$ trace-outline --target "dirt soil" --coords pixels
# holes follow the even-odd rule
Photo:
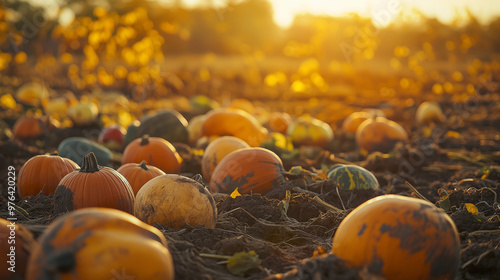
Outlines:
[[[246,195],[233,198],[227,195],[214,194],[218,211],[218,220],[215,229],[196,227],[174,229],[155,224],[166,236],[174,260],[176,279],[376,279],[376,275],[370,275],[362,269],[352,267],[334,255],[323,254],[331,250],[332,239],[339,224],[350,211],[370,198],[385,194],[415,195],[405,182],[409,182],[426,198],[437,205],[448,195],[450,216],[457,226],[461,242],[461,264],[457,279],[500,279],[500,173],[498,169],[500,162],[500,114],[497,103],[490,100],[483,100],[475,112],[488,112],[488,120],[482,120],[474,117],[474,112],[461,119],[459,123],[435,126],[430,135],[418,127],[409,125],[411,142],[405,146],[400,146],[387,155],[379,154],[363,155],[356,149],[351,138],[340,131],[335,131],[337,140],[332,146],[311,158],[293,157],[283,159],[285,170],[295,165],[300,165],[307,170],[335,164],[339,158],[355,162],[373,172],[380,184],[380,190],[337,190],[335,182],[331,180],[308,182],[304,176],[287,174],[288,180],[265,195]],[[0,183],[2,187],[1,205],[6,205],[7,166],[13,165],[18,173],[22,165],[32,156],[54,151],[60,141],[66,137],[82,135],[80,129],[62,129],[54,132],[48,138],[26,141],[11,139],[0,142],[0,171]],[[25,225],[38,237],[49,223],[59,216],[54,210],[53,196],[36,195],[22,199],[16,198],[16,204],[27,212],[17,216],[20,223]],[[232,275],[220,261],[210,255],[229,255],[253,249],[261,261],[260,266],[248,270],[241,276]],[[185,159],[182,170],[186,177],[201,173],[200,157],[190,153],[190,148],[180,145]],[[473,203],[483,215],[483,219],[479,219],[467,210],[465,203]],[[287,190],[290,195],[289,209],[285,212],[280,209],[280,202],[286,198]],[[342,210],[334,211],[317,198]],[[1,207],[0,217],[7,217],[6,207]],[[15,116],[3,119],[11,125]],[[492,94],[492,100],[498,100],[498,95]],[[444,109],[452,104],[441,103]]]

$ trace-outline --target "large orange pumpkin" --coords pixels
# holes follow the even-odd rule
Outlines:
[[[57,155],[38,155],[29,159],[20,169],[18,179],[18,193],[21,198],[31,195],[36,195],[43,190],[43,194],[46,195],[53,193],[57,187],[62,178],[79,167],[75,162],[70,159],[61,157]]]
[[[158,176],[166,174],[160,169],[154,166],[148,166],[144,160],[140,164],[132,163],[128,163],[121,166],[116,170],[125,177],[130,184],[135,195],[143,185],[147,182],[153,178]]]
[[[217,211],[214,200],[206,188],[198,182],[190,178],[184,176],[173,174],[166,174],[154,178],[147,182],[139,191],[136,197],[135,216],[148,224],[152,224],[156,223],[165,225],[169,227],[178,228],[188,225],[195,226],[199,225],[210,228],[214,228],[217,220]]]
[[[83,158],[83,162],[81,168],[74,171],[62,178],[55,192],[54,199],[55,208],[57,212],[71,211],[82,208],[91,207],[106,207],[118,209],[129,213],[133,213],[134,199],[134,193],[129,183],[122,175],[112,168],[99,166],[95,155],[91,152]]]
[[[266,193],[274,186],[284,181],[282,160],[276,154],[269,150],[262,148],[244,148],[232,152],[221,160],[213,172],[210,182],[210,190],[213,192],[221,192],[232,193],[237,187],[239,192],[243,194],[252,193]]]
[[[239,149],[251,147],[247,143],[240,139],[236,137],[230,136],[223,136],[214,140],[209,144],[205,150],[203,155],[201,164],[203,177],[208,181],[210,181],[212,173],[215,168],[218,164],[225,156],[234,151]]]
[[[157,229],[142,222],[132,215],[117,210],[106,208],[87,208],[74,211],[53,221],[39,239],[40,246],[36,246],[29,259],[26,279],[30,280],[41,279],[78,279],[83,280],[106,279],[133,279],[137,280],[162,279],[168,280],[174,278],[174,269],[172,257],[167,247],[167,242],[163,234]]]
[[[206,117],[201,128],[202,136],[221,136],[228,135],[237,137],[243,140],[253,147],[256,147],[263,143],[268,137],[268,131],[257,120],[257,119],[250,114],[240,109],[228,108],[222,108],[218,109],[215,109],[206,114]]]
[[[408,135],[406,131],[402,126],[395,122],[382,117],[377,117],[366,120],[360,124],[356,133],[356,140],[359,147],[368,151],[368,152],[377,151],[387,153],[392,150],[397,142],[408,142]]]
[[[149,135],[143,135],[142,137],[134,140],[124,149],[122,160],[122,165],[128,163],[139,163],[145,160],[148,165],[156,166],[166,173],[179,173],[183,160],[177,152],[173,145],[165,139],[157,137],[149,137]]]
[[[388,279],[454,279],[457,273],[460,261],[460,240],[454,223],[446,213],[429,202],[419,199],[395,195],[384,195],[372,199],[364,203],[352,211],[340,224],[334,236],[332,246],[332,253],[348,261],[355,266],[366,269],[372,273],[381,275]]]
[[[25,274],[29,256],[36,243],[31,232],[23,226],[16,222],[9,221],[0,217],[0,279],[9,280],[25,279]]]

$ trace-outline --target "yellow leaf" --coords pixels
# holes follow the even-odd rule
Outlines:
[[[474,204],[470,203],[465,203],[465,205],[467,209],[468,212],[474,215],[478,215],[479,212],[477,208]]]
[[[241,195],[238,190],[238,188],[234,188],[236,189],[231,193],[230,197],[231,195],[231,198],[235,198],[239,196],[241,196]]]
[[[461,134],[457,132],[453,131],[447,131],[446,136],[446,137],[450,138],[454,138],[458,139],[461,138]]]

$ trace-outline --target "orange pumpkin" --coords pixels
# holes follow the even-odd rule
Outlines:
[[[206,188],[198,182],[190,178],[184,176],[173,174],[166,174],[154,178],[147,182],[139,191],[136,197],[135,216],[149,224],[157,223],[174,228],[179,228],[188,224],[194,227],[198,225],[210,228],[214,228],[217,220],[217,211],[214,200]]]
[[[47,129],[43,123],[41,119],[31,116],[24,116],[17,120],[14,125],[12,131],[14,136],[19,139],[32,139],[37,138],[47,133]]]
[[[201,164],[203,177],[209,182],[213,171],[221,160],[227,155],[232,152],[239,149],[251,147],[247,143],[240,139],[236,137],[230,136],[222,136],[212,141],[207,147],[203,155]]]
[[[125,177],[130,184],[134,192],[134,195],[136,195],[140,188],[147,182],[153,178],[157,176],[166,174],[162,170],[154,166],[150,166],[146,165],[146,161],[142,161],[140,164],[132,163],[128,163],[123,165],[116,170]]]
[[[327,145],[333,140],[334,136],[332,128],[326,123],[318,119],[312,117],[308,115],[305,115],[298,118],[289,126],[287,130],[287,134],[291,139],[295,146],[315,146],[323,148]]]
[[[360,124],[364,121],[373,117],[372,113],[367,112],[363,111],[361,112],[355,112],[350,115],[346,118],[344,120],[342,126],[342,130],[343,128],[344,132],[355,134]]]
[[[272,112],[269,116],[267,123],[267,124],[271,131],[278,132],[284,134],[286,134],[286,132],[292,120],[291,116],[289,114],[280,112]]]
[[[213,192],[219,192],[232,193],[237,187],[240,194],[255,193],[266,193],[274,186],[284,181],[282,160],[276,154],[269,150],[262,148],[244,148],[232,152],[221,160],[213,172],[210,182],[210,190]]]
[[[46,195],[54,193],[61,179],[65,176],[79,167],[75,162],[70,159],[61,157],[53,154],[54,155],[38,155],[31,158],[20,168],[18,179],[18,193],[21,198],[31,195],[36,195],[43,190],[43,194]]]
[[[74,171],[62,178],[55,192],[54,201],[56,212],[70,211],[82,208],[91,207],[106,207],[118,209],[133,214],[134,194],[130,185],[122,175],[112,168],[99,166],[95,156],[92,152],[83,157],[83,162],[81,168]]]
[[[377,118],[366,119],[358,128],[356,135],[356,140],[359,147],[370,152],[374,151],[378,151],[386,153],[390,152],[394,147],[397,142],[408,142],[408,134],[402,126],[395,122],[382,117],[375,117]]]
[[[26,279],[30,280],[41,279],[79,279],[83,280],[106,279],[164,279],[169,280],[174,278],[174,269],[172,257],[167,247],[167,242],[163,234],[157,229],[142,222],[132,215],[117,210],[106,208],[87,208],[74,211],[53,221],[40,237],[39,242],[40,246],[36,246],[29,259]]]
[[[173,145],[165,139],[157,137],[149,137],[149,135],[143,135],[142,137],[134,140],[124,149],[122,160],[122,165],[128,163],[139,163],[145,160],[148,165],[152,165],[157,167],[166,173],[179,173],[183,160],[177,152]]]
[[[332,253],[348,261],[354,266],[367,269],[371,273],[383,275],[386,279],[455,279],[460,262],[460,242],[457,230],[452,220],[446,213],[429,202],[419,199],[395,195],[385,195],[371,199],[353,210],[340,224],[334,236],[332,246]]]
[[[2,252],[0,255],[0,278],[6,280],[10,280],[25,279],[25,274],[28,261],[31,252],[36,243],[31,232],[19,223],[6,220],[7,219],[0,218],[0,252]]]
[[[222,108],[213,110],[206,114],[206,117],[202,125],[201,132],[202,130],[201,136],[220,136],[229,135],[237,137],[248,143],[250,146],[255,147],[263,143],[268,137],[268,130],[262,127],[255,117],[244,111],[239,109],[227,108]]]

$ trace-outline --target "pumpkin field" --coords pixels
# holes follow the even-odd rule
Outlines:
[[[445,23],[416,11],[401,10],[390,24],[379,26],[374,18],[353,14],[342,17],[301,14],[286,28],[273,23],[271,3],[264,0],[227,1],[225,5],[186,7],[180,3],[164,5],[151,1],[102,1],[103,5],[69,0],[42,7],[25,0],[0,2],[0,279],[315,279],[500,279],[500,38],[500,16],[485,24],[469,12],[465,21]]]

